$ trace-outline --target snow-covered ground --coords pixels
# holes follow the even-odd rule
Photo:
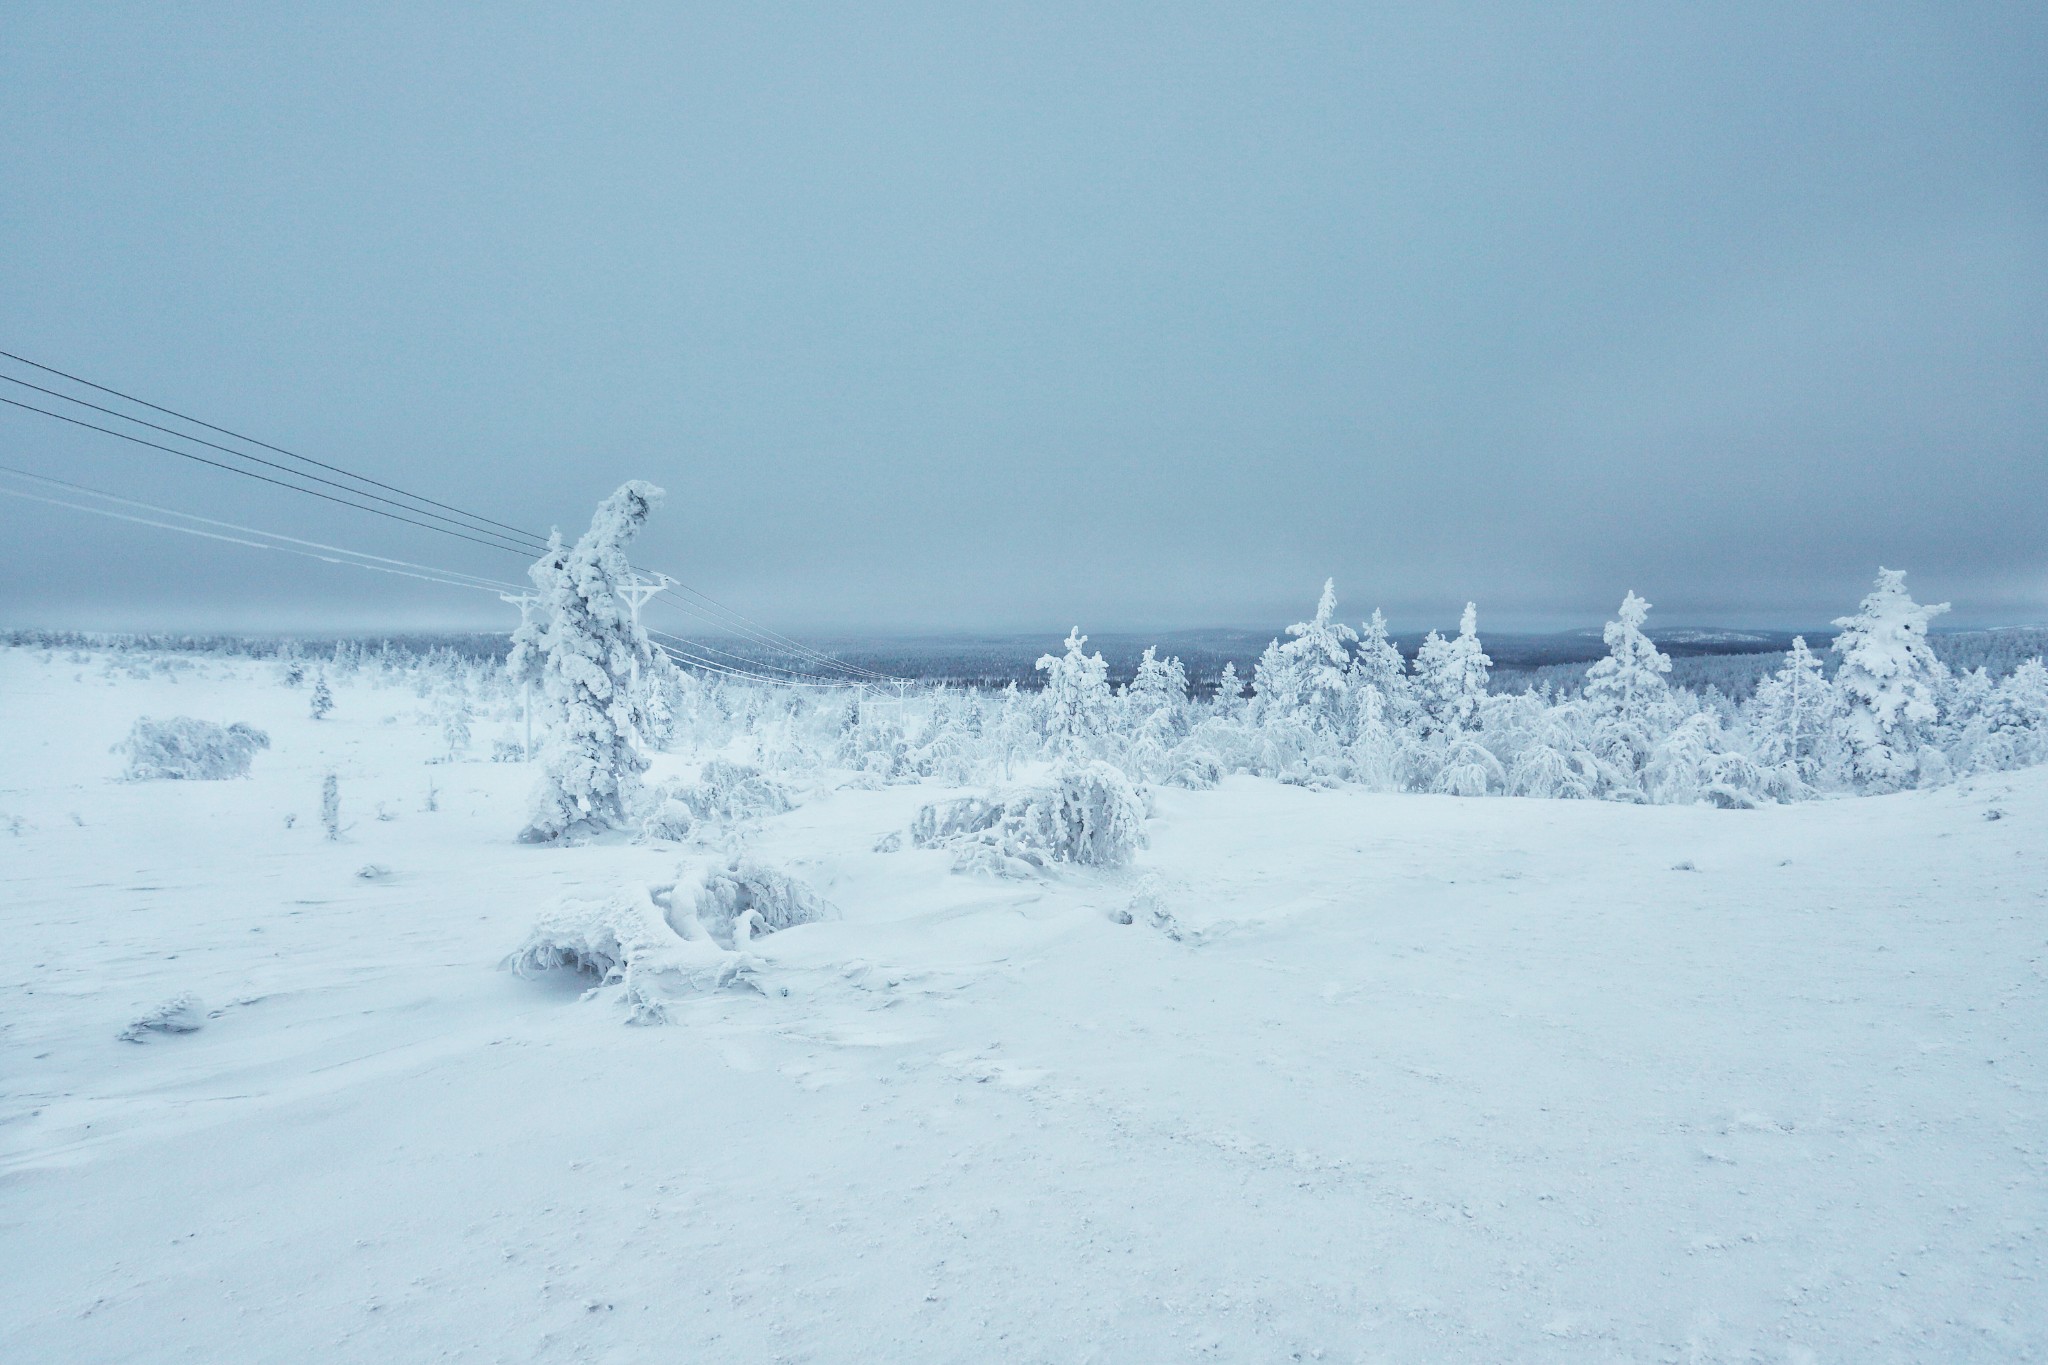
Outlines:
[[[260,664],[211,660],[174,678],[107,676],[97,662],[0,651],[0,1357],[10,1361],[267,1361],[2036,1360],[2048,1354],[2048,769],[2019,771],[1940,790],[1745,811],[1312,791],[1244,777],[1207,792],[1158,790],[1148,849],[1129,871],[1003,882],[953,874],[945,851],[873,851],[940,788],[814,789],[751,836],[750,851],[812,883],[844,916],[758,941],[762,986],[693,996],[671,1025],[635,1027],[581,979],[524,980],[497,966],[547,908],[702,864],[704,850],[621,843],[539,849],[514,844],[532,772],[517,764],[429,764],[442,745],[407,692],[342,684],[325,722]],[[123,783],[110,748],[139,714],[251,722],[272,737],[247,781]],[[186,992],[202,1001],[203,1028],[121,1041],[133,1022]],[[322,774],[338,772],[345,839],[328,843],[318,822]]]

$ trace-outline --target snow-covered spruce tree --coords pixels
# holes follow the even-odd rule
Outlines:
[[[1043,732],[1052,750],[1061,757],[1092,753],[1110,723],[1112,696],[1107,679],[1107,666],[1100,653],[1089,655],[1083,653],[1087,638],[1075,627],[1067,638],[1063,655],[1046,654],[1037,660],[1036,669],[1047,674],[1041,700]]]
[[[1424,642],[1414,663],[1416,686],[1427,726],[1434,734],[1472,729],[1488,690],[1491,659],[1484,652],[1476,632],[1476,605],[1468,602],[1462,615],[1459,636],[1446,640],[1433,630]]]
[[[1606,624],[1602,636],[1610,651],[1609,656],[1594,663],[1587,671],[1583,690],[1586,697],[1604,710],[1639,719],[1647,726],[1651,709],[1666,698],[1669,689],[1663,676],[1671,670],[1671,662],[1641,630],[1651,605],[1629,590],[1615,620]]]
[[[1836,708],[1834,690],[1825,676],[1821,662],[1799,635],[1779,668],[1759,683],[1745,713],[1756,758],[1767,766],[1789,768],[1803,784],[1821,784],[1828,768],[1825,751]]]
[[[2021,662],[2005,680],[1993,683],[1984,667],[1956,677],[1945,706],[1944,728],[1952,767],[1959,772],[1997,771],[2048,761],[2048,669],[2039,658]]]
[[[1293,661],[1291,688],[1300,719],[1323,733],[1341,733],[1349,718],[1348,696],[1351,682],[1351,645],[1359,639],[1352,629],[1335,619],[1336,601],[1333,578],[1323,588],[1314,617],[1310,621],[1293,624],[1285,631],[1290,638],[1279,650]]]
[[[1595,721],[1594,748],[1631,786],[1637,781],[1658,741],[1679,718],[1669,713],[1670,692],[1663,675],[1671,669],[1670,661],[1641,630],[1651,605],[1630,591],[1626,594],[1616,619],[1607,624],[1602,635],[1610,650],[1609,656],[1594,663],[1587,671],[1583,691]]]
[[[543,623],[534,647],[542,657],[540,705],[547,727],[543,769],[522,841],[540,843],[625,826],[639,777],[649,765],[643,738],[648,729],[647,686],[673,667],[637,623],[619,590],[632,574],[625,550],[663,496],[662,490],[639,480],[624,485],[599,505],[588,531],[565,556],[554,545],[531,569]]]
[[[1227,661],[1219,676],[1212,704],[1216,710],[1226,715],[1233,715],[1240,709],[1244,699],[1244,685],[1238,674],[1233,661]]]
[[[1302,694],[1299,659],[1282,648],[1278,640],[1270,642],[1254,665],[1249,719],[1255,724],[1266,724],[1293,717],[1299,709]]]
[[[1141,780],[1164,778],[1170,770],[1169,752],[1186,731],[1187,678],[1179,658],[1158,659],[1156,647],[1146,647],[1132,680],[1121,693],[1125,742],[1124,767],[1129,774]]]
[[[1186,703],[1188,692],[1185,668],[1177,657],[1158,660],[1156,647],[1146,647],[1131,682],[1124,690],[1123,697],[1130,722],[1134,727],[1141,727],[1163,713],[1174,714]]]
[[[312,719],[317,720],[325,719],[332,711],[334,706],[332,693],[324,671],[316,677],[314,688],[310,698],[309,712]]]
[[[473,711],[467,689],[458,685],[449,695],[442,707],[442,730],[450,761],[458,760],[466,754],[472,741],[472,726]]]
[[[1915,782],[1925,732],[1937,718],[1939,691],[1948,674],[1926,641],[1929,621],[1949,609],[1947,603],[1922,607],[1906,592],[1904,571],[1880,568],[1878,579],[1856,615],[1835,620],[1840,631],[1831,648],[1842,660],[1835,679],[1853,776],[1860,788],[1875,792],[1896,791]]]
[[[1390,727],[1399,728],[1412,722],[1415,703],[1406,664],[1397,647],[1391,642],[1383,613],[1376,608],[1359,634],[1352,665],[1353,691],[1369,690],[1378,694],[1378,714]]]

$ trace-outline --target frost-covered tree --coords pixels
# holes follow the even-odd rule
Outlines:
[[[1376,608],[1359,633],[1352,664],[1353,691],[1368,690],[1377,694],[1377,709],[1388,724],[1398,727],[1411,721],[1415,705],[1405,660],[1391,640],[1383,613]]]
[[[1083,753],[1092,749],[1109,725],[1112,696],[1107,679],[1107,666],[1099,652],[1091,656],[1083,652],[1087,639],[1074,628],[1065,642],[1063,655],[1046,654],[1038,659],[1035,669],[1047,675],[1041,701],[1044,733],[1050,746],[1059,754]]]
[[[1253,695],[1251,711],[1254,719],[1261,723],[1292,716],[1300,707],[1302,690],[1298,657],[1286,652],[1277,640],[1270,642],[1254,665],[1252,684]]]
[[[1234,711],[1244,699],[1244,685],[1238,674],[1233,661],[1227,661],[1218,679],[1214,700],[1217,707],[1226,711]]]
[[[2048,760],[2048,669],[2039,658],[2024,661],[2004,680],[1994,683],[1982,667],[1957,677],[1946,704],[1949,743],[1955,767],[1964,772],[2007,769]]]
[[[1671,670],[1671,662],[1641,630],[1651,605],[1629,590],[1615,620],[1606,624],[1602,635],[1610,651],[1609,656],[1594,663],[1587,672],[1583,690],[1585,696],[1597,706],[1628,717],[1646,719],[1650,710],[1666,698],[1668,688],[1663,676]]]
[[[1164,712],[1174,713],[1186,702],[1188,691],[1185,669],[1178,657],[1158,658],[1156,647],[1147,647],[1124,694],[1127,710],[1134,725],[1142,725]]]
[[[1835,692],[1823,672],[1822,661],[1812,653],[1802,636],[1796,638],[1778,670],[1760,682],[1748,708],[1748,721],[1757,758],[1768,766],[1789,766],[1804,782],[1814,783],[1824,775],[1823,747],[1836,712]]]
[[[1336,598],[1333,579],[1326,581],[1313,619],[1287,627],[1288,642],[1278,648],[1291,664],[1288,688],[1299,717],[1320,731],[1332,733],[1342,730],[1349,715],[1348,697],[1351,680],[1350,646],[1358,639],[1356,632],[1336,619]]]
[[[550,842],[572,834],[624,827],[639,778],[649,765],[644,739],[650,724],[646,683],[664,675],[672,666],[636,621],[620,589],[632,574],[625,550],[663,496],[662,490],[640,480],[626,483],[599,506],[588,531],[565,556],[555,546],[532,567],[531,576],[540,597],[541,630],[534,647],[541,656],[541,705],[548,725],[543,768],[523,842]]]
[[[1926,641],[1929,620],[1949,609],[1947,603],[1922,607],[1905,589],[1905,572],[1880,568],[1878,579],[1856,615],[1834,621],[1840,632],[1831,648],[1842,658],[1834,683],[1843,708],[1843,729],[1856,782],[1870,791],[1891,791],[1910,785],[1915,777],[1925,732],[1937,718],[1938,695],[1947,672]]]
[[[1434,733],[1470,729],[1476,722],[1481,704],[1487,694],[1491,660],[1484,652],[1476,632],[1476,605],[1468,602],[1462,615],[1459,635],[1447,640],[1433,630],[1426,638],[1414,662],[1416,689],[1429,727]]]
[[[458,759],[468,752],[472,740],[471,722],[474,715],[467,689],[459,687],[450,693],[442,708],[442,731],[450,759]]]
[[[324,672],[316,677],[314,688],[311,695],[309,709],[311,718],[315,720],[325,719],[332,711],[334,707],[333,696]]]

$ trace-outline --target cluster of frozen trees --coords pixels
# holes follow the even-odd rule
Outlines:
[[[1143,780],[1202,785],[1230,772],[1259,773],[1306,785],[1360,784],[1382,790],[1745,805],[1831,793],[1885,792],[1942,781],[1954,774],[2048,761],[2048,671],[2034,658],[1996,680],[1984,668],[1952,673],[1927,643],[1928,622],[1947,607],[1914,603],[1900,571],[1883,570],[1856,615],[1839,619],[1833,676],[1801,639],[1745,704],[1669,685],[1670,661],[1643,630],[1651,605],[1629,592],[1604,635],[1609,651],[1569,694],[1548,687],[1496,694],[1471,604],[1455,637],[1431,633],[1410,662],[1392,645],[1379,612],[1355,629],[1337,619],[1334,588],[1327,585],[1315,614],[1265,649],[1247,691],[1228,669],[1212,703],[1188,701],[1177,662],[1147,654],[1128,688],[1112,694],[1099,659],[1076,633],[1063,654],[1040,661],[1049,678],[1040,706],[1047,742],[1087,748]]]
[[[920,688],[903,697],[810,691],[678,672],[654,650],[611,590],[625,570],[622,548],[658,495],[631,485],[608,503],[585,539],[537,564],[534,579],[555,607],[521,638],[507,667],[542,682],[549,714],[547,759],[529,839],[632,825],[646,816],[634,786],[653,749],[672,746],[744,763],[753,771],[876,785],[930,779],[965,787],[1113,769],[1131,783],[1211,787],[1230,774],[1257,774],[1313,788],[1352,783],[1376,790],[1746,806],[1832,794],[1892,792],[1973,773],[2048,761],[2048,668],[2031,658],[2002,676],[1947,668],[1928,645],[1928,623],[1946,608],[1915,603],[1900,571],[1883,570],[1856,614],[1837,621],[1831,668],[1800,639],[1746,701],[1670,685],[1671,663],[1644,630],[1651,605],[1630,592],[1604,631],[1608,651],[1574,688],[1495,692],[1472,605],[1454,635],[1429,634],[1411,661],[1394,646],[1378,611],[1355,627],[1338,618],[1334,586],[1327,584],[1314,614],[1268,646],[1247,680],[1227,666],[1211,698],[1197,699],[1181,662],[1148,649],[1121,689],[1078,629],[1038,662],[1040,690]]]

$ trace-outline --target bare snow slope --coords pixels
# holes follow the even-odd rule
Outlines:
[[[1239,778],[1210,793],[1160,792],[1151,848],[1129,874],[1016,884],[951,876],[944,853],[870,851],[934,790],[830,791],[763,825],[751,851],[806,877],[846,913],[761,942],[770,991],[704,995],[677,1025],[635,1028],[573,981],[525,982],[494,966],[555,898],[672,877],[684,851],[624,846],[537,850],[513,844],[527,772],[511,764],[424,765],[438,744],[410,694],[341,685],[331,721],[248,663],[138,681],[16,650],[0,653],[0,1083],[0,1357],[10,1361],[350,1361],[2027,1360],[2048,1355],[2048,1289],[2042,1282],[2048,1143],[2048,771],[2011,774],[1953,790],[1750,812],[1310,792]],[[273,737],[246,782],[120,784],[109,748],[140,712],[253,722]],[[196,1033],[116,1035],[186,991],[212,1015]],[[318,830],[319,779],[339,770],[347,839],[330,845]]]

